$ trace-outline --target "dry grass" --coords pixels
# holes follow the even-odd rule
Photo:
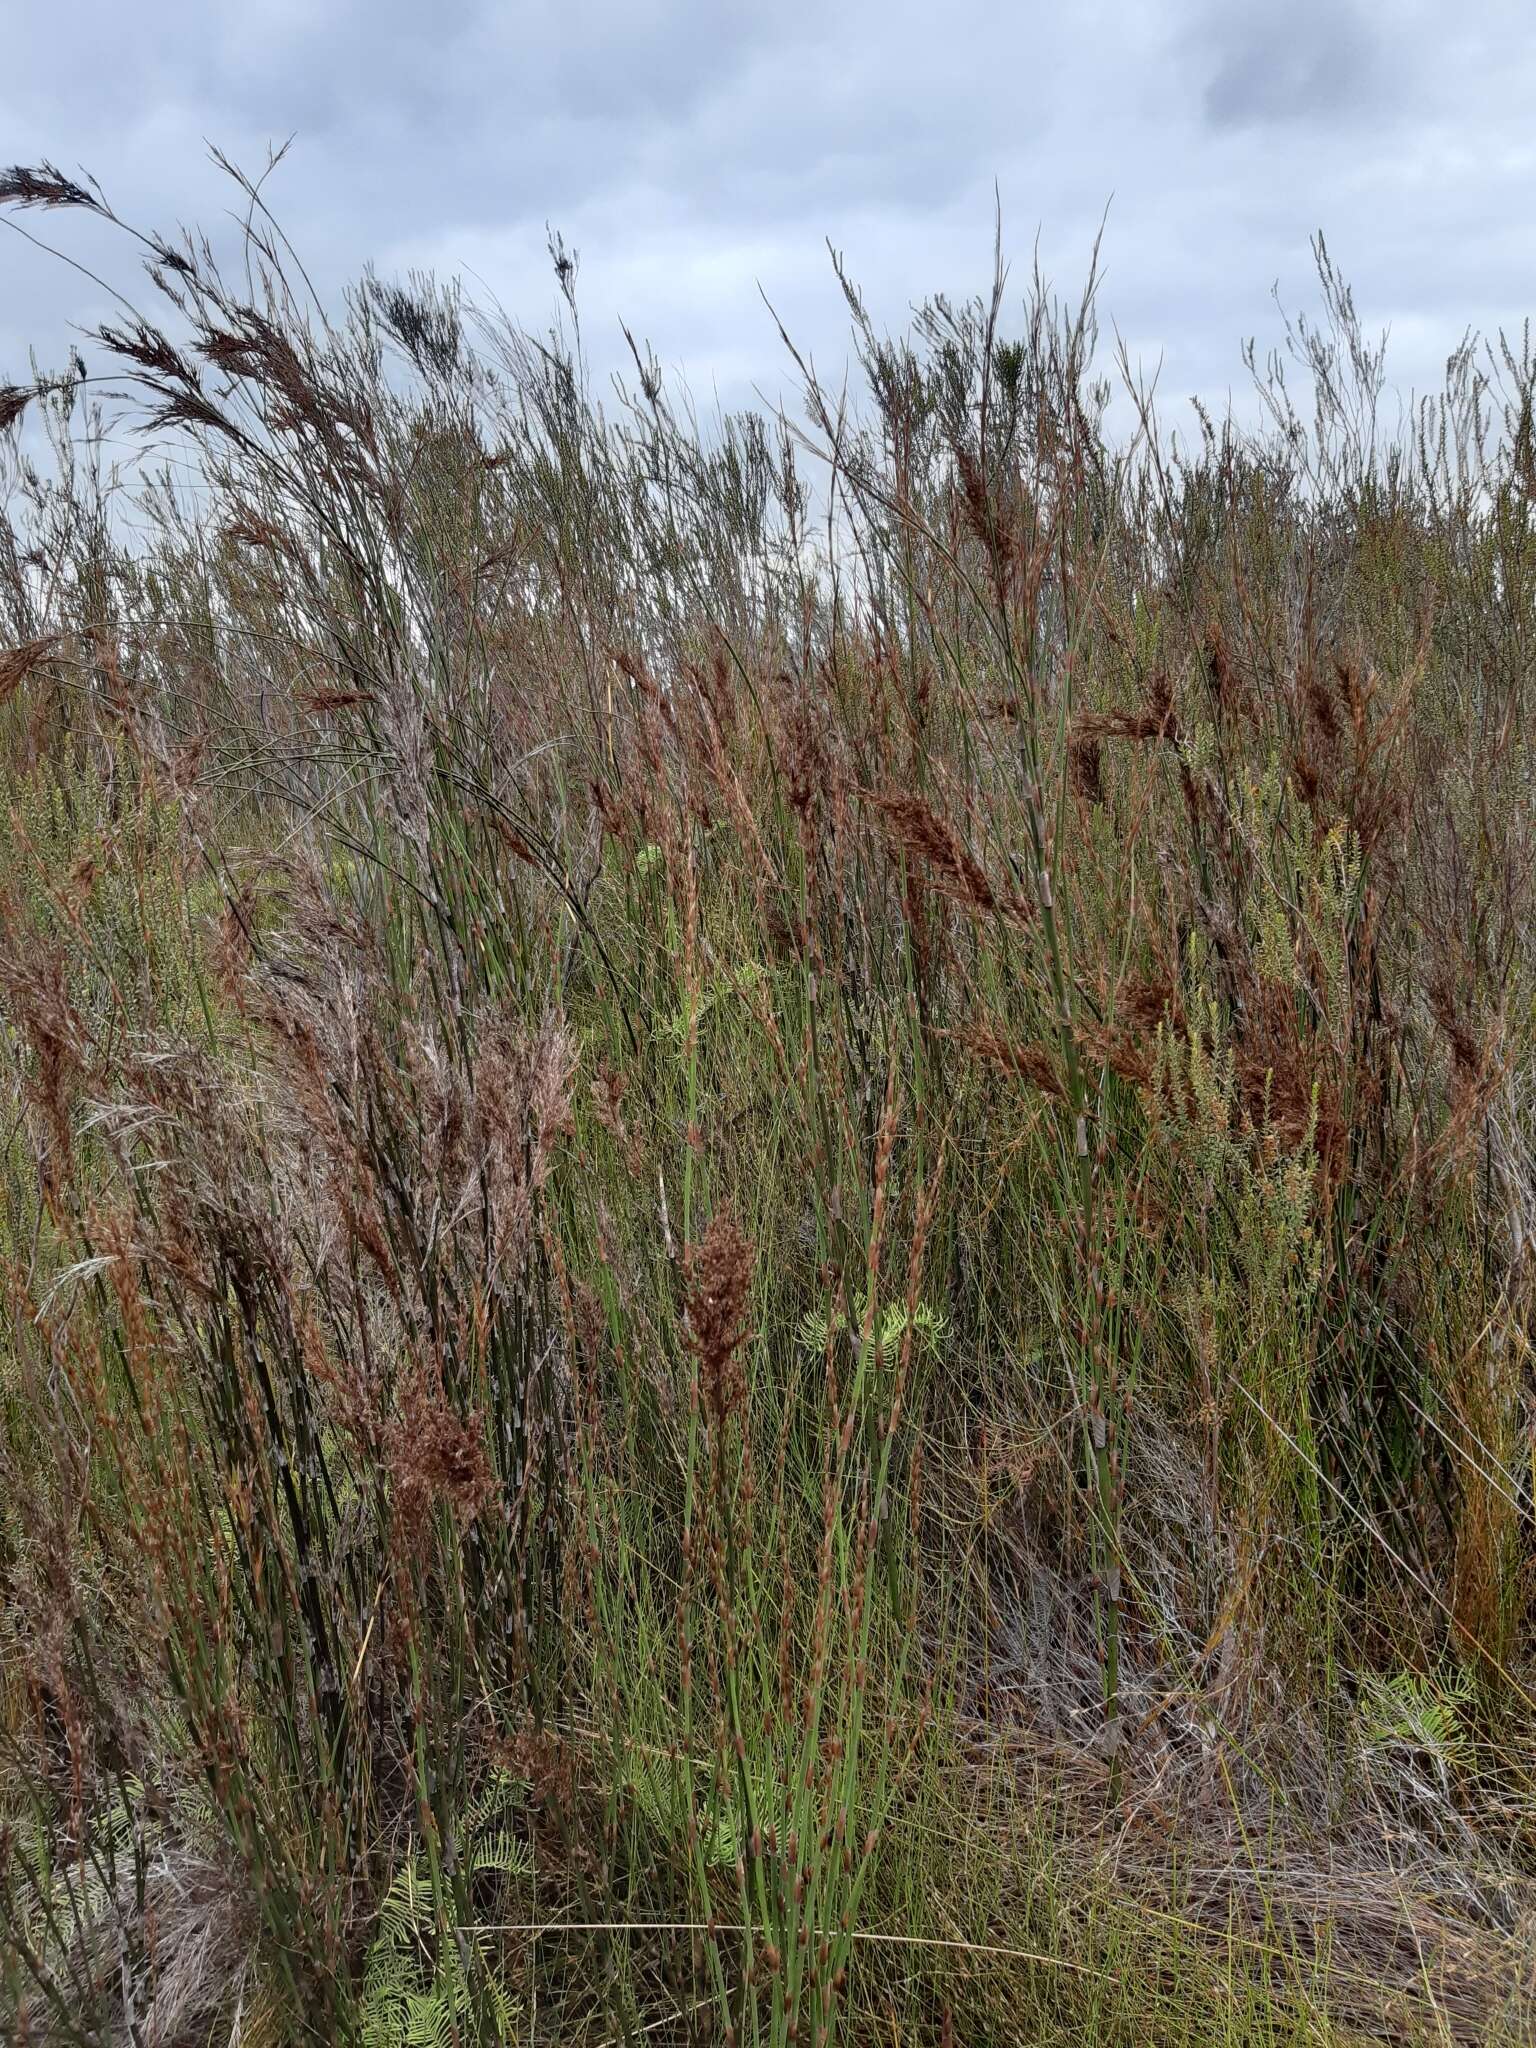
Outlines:
[[[1506,346],[1461,358],[1402,446],[1371,429],[1380,366],[1324,256],[1321,322],[1289,337],[1322,402],[1305,423],[1270,379],[1275,433],[1103,434],[1092,300],[929,306],[902,342],[876,336],[848,290],[869,402],[853,417],[805,371],[803,419],[691,427],[650,372],[617,418],[598,414],[572,337],[513,334],[436,288],[365,286],[327,323],[251,187],[246,258],[230,283],[203,244],[137,233],[160,316],[126,315],[95,340],[123,417],[194,468],[197,489],[50,480],[18,456],[0,548],[0,1051],[13,1089],[0,1180],[0,1925],[9,2031],[33,2040],[621,2040],[1245,2043],[1529,2039],[1533,2017],[1532,1153],[1531,361]],[[75,378],[0,391],[0,430],[34,411],[62,438],[100,428]],[[0,174],[0,203],[114,213],[48,165]]]

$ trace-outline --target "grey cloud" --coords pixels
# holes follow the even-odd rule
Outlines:
[[[1216,129],[1320,121],[1356,109],[1374,94],[1385,66],[1382,37],[1360,9],[1343,0],[1306,0],[1306,4],[1276,5],[1273,0],[1261,0],[1257,6],[1223,5],[1211,10],[1203,25],[1204,37],[1216,60],[1204,91],[1206,117]]]
[[[557,303],[544,245],[549,221],[581,249],[583,328],[599,374],[625,362],[621,318],[697,385],[733,404],[787,384],[785,360],[758,286],[821,365],[835,372],[847,356],[846,321],[824,240],[842,247],[878,321],[895,328],[929,291],[967,292],[987,285],[995,178],[1021,284],[1038,228],[1046,269],[1074,289],[1110,195],[1102,309],[1170,396],[1242,385],[1240,339],[1276,337],[1272,282],[1292,306],[1308,300],[1310,233],[1323,226],[1370,322],[1397,322],[1403,380],[1430,378],[1468,319],[1517,321],[1536,270],[1536,155],[1527,139],[1536,33],[1519,0],[1467,0],[1449,17],[1441,0],[1259,0],[1080,0],[1073,7],[994,0],[783,0],[446,0],[429,14],[409,0],[150,0],[130,12],[103,0],[73,0],[77,53],[61,64],[45,9],[20,8],[0,86],[0,161],[50,157],[97,172],[123,213],[142,225],[219,224],[230,195],[204,158],[204,137],[257,167],[269,140],[299,131],[270,197],[322,289],[334,293],[363,267],[467,269],[521,321],[542,326]],[[99,291],[0,227],[0,375],[25,373],[27,344],[60,361],[77,324],[105,311]],[[24,223],[115,282],[136,283],[130,254],[78,218]]]

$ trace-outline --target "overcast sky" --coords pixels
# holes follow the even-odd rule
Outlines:
[[[971,293],[989,282],[994,182],[1020,288],[1038,235],[1044,268],[1061,287],[1075,286],[1107,205],[1102,308],[1173,407],[1191,390],[1220,402],[1244,388],[1240,340],[1278,338],[1273,288],[1290,307],[1310,303],[1309,236],[1321,227],[1370,324],[1392,326],[1395,376],[1406,386],[1433,381],[1465,326],[1517,325],[1536,304],[1536,17],[1527,0],[1024,0],[1012,5],[893,0],[437,0],[136,0],[11,0],[0,84],[0,160],[92,171],[118,210],[143,226],[216,223],[229,198],[205,145],[258,169],[271,142],[295,139],[269,190],[273,207],[324,289],[335,289],[364,266],[462,272],[528,326],[544,327],[555,305],[545,223],[579,251],[583,326],[600,367],[622,360],[621,316],[707,401],[778,397],[788,374],[760,289],[827,370],[846,360],[846,325],[824,245],[841,247],[881,324],[895,327],[927,292]],[[61,365],[71,325],[109,310],[92,285],[0,229],[0,378],[26,375],[28,348]],[[27,213],[28,230],[123,281],[132,267],[84,218]]]

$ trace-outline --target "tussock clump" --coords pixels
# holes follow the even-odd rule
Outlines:
[[[800,423],[744,416],[700,433],[643,350],[617,407],[593,401],[576,326],[528,337],[425,279],[365,283],[324,317],[250,179],[237,259],[121,223],[97,188],[44,165],[0,172],[0,206],[86,211],[138,248],[152,299],[91,344],[125,412],[197,485],[45,477],[23,460],[0,543],[0,1299],[0,2026],[7,2038],[121,2042],[706,2039],[738,2043],[1519,2041],[1530,2038],[1536,1658],[1531,1462],[1536,1013],[1529,508],[1536,360],[1508,343],[1460,354],[1407,437],[1375,424],[1382,361],[1320,244],[1321,315],[1282,338],[1319,404],[1260,374],[1269,432],[1205,416],[1174,436],[1133,389],[1134,434],[1108,434],[1094,297],[933,301],[892,341],[839,266],[866,394],[862,411],[803,372]],[[0,432],[37,407],[58,444],[100,428],[80,365],[0,392]],[[557,238],[550,253],[571,316],[576,263]]]

